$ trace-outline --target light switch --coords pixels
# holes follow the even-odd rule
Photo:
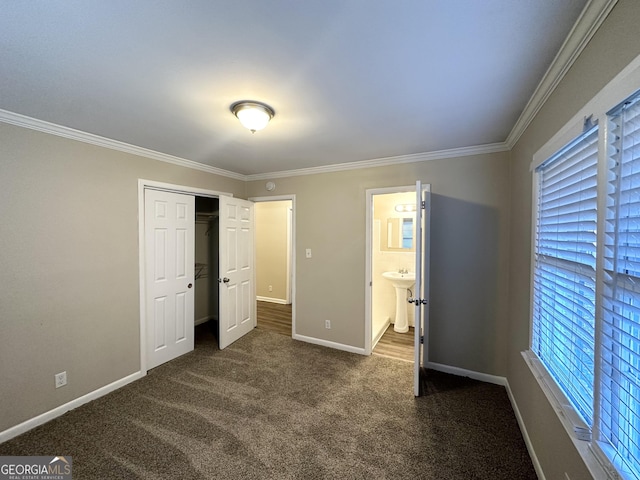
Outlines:
[[[307,248],[306,251],[306,258],[312,258],[312,253],[310,248]]]

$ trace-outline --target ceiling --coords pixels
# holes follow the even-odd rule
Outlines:
[[[506,142],[507,138],[584,7],[587,0],[269,0],[135,0],[32,0],[5,2],[0,20],[0,109],[243,175],[261,174]],[[245,98],[270,104],[277,113],[266,129],[253,134],[243,128],[229,110],[231,103]]]

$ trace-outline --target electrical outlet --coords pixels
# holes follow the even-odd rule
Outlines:
[[[59,388],[66,385],[67,383],[67,373],[68,372],[64,371],[60,373],[54,375],[55,381],[55,388]]]
[[[273,291],[273,289],[272,285],[269,285],[268,287],[268,291],[271,292]]]
[[[331,329],[331,321],[329,320],[325,320],[325,328],[327,329]]]
[[[306,251],[306,258],[312,258],[312,252],[310,248],[307,248]]]

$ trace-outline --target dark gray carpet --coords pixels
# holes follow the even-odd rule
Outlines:
[[[196,351],[153,370],[144,378],[1,445],[0,455],[68,455],[73,457],[74,479],[382,479],[536,479],[535,474],[504,388],[467,379],[429,371],[424,384],[426,395],[415,400],[412,394],[412,364],[377,356],[366,357],[303,343],[275,333],[256,330],[221,352],[205,325],[199,327]]]

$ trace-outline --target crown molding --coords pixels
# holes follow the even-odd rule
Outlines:
[[[507,151],[513,148],[521,136],[614,7],[618,0],[589,0],[556,56],[528,102],[505,142],[383,158],[260,174],[245,175],[111,139],[0,109],[0,122],[11,124],[62,137],[172,164],[238,180],[247,181],[317,174],[435,160]]]
[[[369,160],[292,170],[259,174],[245,175],[159,152],[103,137],[8,111],[0,109],[0,122],[6,123],[78,141],[136,155],[214,174],[238,180],[247,181],[271,178],[279,178],[341,171],[418,162],[506,151],[508,148],[505,143],[500,143],[467,147],[423,153],[381,158]]]
[[[0,122],[6,123],[82,142],[164,162],[238,180],[245,180],[245,175],[225,170],[204,164],[140,147],[104,137],[48,122],[12,112],[0,109]]]
[[[368,168],[429,161],[451,158],[494,153],[508,151],[509,149],[505,143],[496,143],[484,145],[474,146],[405,155],[379,158],[375,159],[299,169],[259,174],[245,175],[247,181],[259,180],[328,173]]]
[[[589,0],[552,62],[507,138],[505,142],[509,149],[513,148],[520,137],[532,121],[594,35],[619,0]]]

